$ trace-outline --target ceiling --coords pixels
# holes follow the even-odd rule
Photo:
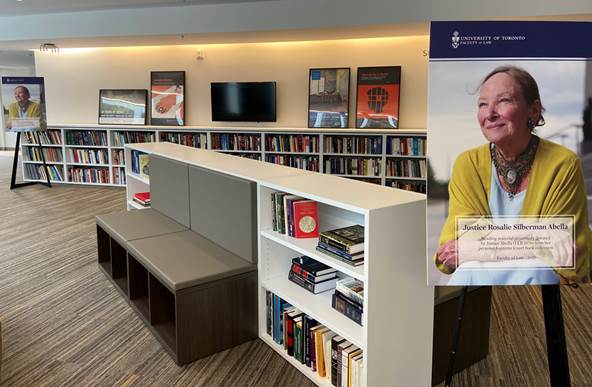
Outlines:
[[[211,4],[232,3],[239,3],[273,1],[278,0],[20,0],[0,0],[0,15],[4,16],[17,15],[25,15],[49,13],[60,12],[73,12],[97,10],[110,9],[118,9],[148,7],[171,6],[182,6]]]

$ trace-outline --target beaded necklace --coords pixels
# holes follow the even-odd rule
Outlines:
[[[530,171],[539,142],[539,138],[533,134],[528,145],[524,151],[514,160],[510,161],[506,159],[494,144],[490,144],[490,149],[491,157],[497,172],[501,177],[506,186],[509,190],[508,194],[510,199],[513,199],[518,192],[518,190],[523,179]]]

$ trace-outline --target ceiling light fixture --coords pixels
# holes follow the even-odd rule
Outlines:
[[[56,44],[50,43],[43,43],[42,45],[41,43],[39,50],[42,52],[48,52],[55,53],[59,53],[59,48]]]

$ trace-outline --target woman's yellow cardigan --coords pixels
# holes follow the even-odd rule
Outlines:
[[[578,156],[569,150],[557,144],[541,139],[533,163],[526,194],[521,211],[521,215],[575,215],[576,253],[576,269],[558,269],[557,273],[562,277],[562,283],[570,282],[590,282],[590,261],[592,257],[592,232],[589,226],[586,195],[582,170]],[[455,162],[448,190],[450,195],[449,214],[441,233],[439,244],[455,239],[455,216],[490,216],[489,202],[492,162],[488,144],[463,152]],[[440,263],[439,269],[449,275],[452,271]]]

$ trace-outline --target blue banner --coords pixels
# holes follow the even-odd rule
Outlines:
[[[592,43],[589,42],[592,37],[592,23],[588,22],[497,21],[496,21],[465,21],[461,22],[432,22],[430,34],[430,60],[470,58],[571,58],[575,59],[592,58]]]

